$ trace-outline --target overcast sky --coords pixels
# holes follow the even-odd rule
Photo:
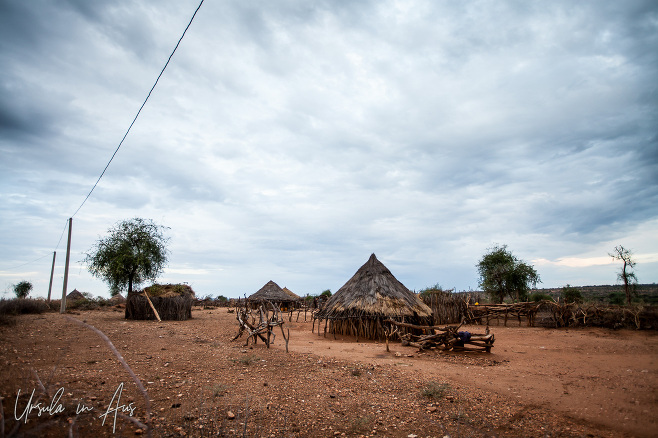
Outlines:
[[[170,262],[159,282],[188,282],[199,295],[249,296],[271,279],[301,295],[340,288],[373,253],[412,291],[436,284],[459,290],[478,289],[477,262],[492,244],[505,244],[519,258],[534,265],[546,286],[615,284],[618,267],[607,254],[619,243],[634,252],[639,283],[658,282],[658,5],[653,1],[469,1],[205,1],[141,114],[95,191],[74,217],[69,288],[109,297],[107,284],[89,274],[81,262],[95,241],[120,220],[141,216],[168,227]],[[1,0],[0,13],[0,293],[23,279],[34,283],[34,296],[46,296],[53,251],[58,250],[53,295],[61,298],[66,246],[65,227],[106,166],[198,5],[198,0],[135,1]]]

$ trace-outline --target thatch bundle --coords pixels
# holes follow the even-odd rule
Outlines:
[[[247,298],[247,301],[252,308],[258,308],[263,303],[267,301],[278,306],[281,310],[285,311],[290,308],[295,308],[299,302],[299,297],[295,298],[287,293],[271,280],[256,292]]]
[[[388,319],[420,325],[432,325],[432,311],[418,296],[409,290],[372,254],[368,261],[356,272],[352,278],[333,295],[316,315],[317,319],[331,322],[329,332],[373,339],[384,339],[386,327],[383,322]]]
[[[162,320],[186,320],[191,318],[191,310],[194,297],[194,292],[190,286],[181,284],[171,285],[173,284],[161,285],[156,284],[146,288],[142,291],[133,293],[128,295],[126,303],[125,319],[148,320],[156,319],[155,315],[144,293],[145,290],[151,302],[157,311]]]

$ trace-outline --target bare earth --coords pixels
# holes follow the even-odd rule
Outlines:
[[[103,330],[144,384],[150,398],[154,436],[332,437],[336,436],[435,437],[537,437],[630,436],[645,437],[658,436],[658,333],[651,331],[614,331],[602,329],[557,330],[540,328],[491,326],[497,340],[491,353],[418,353],[415,348],[393,343],[388,354],[383,343],[311,334],[311,322],[286,321],[285,328],[290,330],[289,354],[280,333],[269,350],[261,343],[244,347],[245,337],[231,343],[238,327],[235,317],[225,309],[194,310],[192,321],[124,321],[122,311],[92,311],[69,315]],[[114,409],[145,422],[146,402],[132,379],[99,335],[58,314],[18,316],[16,326],[0,326],[0,390],[5,434],[10,436],[19,418],[21,425],[19,432],[42,436],[127,436],[142,434],[138,426],[122,418],[115,419]],[[42,407],[33,409],[26,423],[24,412],[33,388],[32,405]],[[37,400],[41,392],[38,378],[49,393]],[[471,332],[482,332],[484,327],[465,327]],[[430,382],[435,384],[435,391],[428,391]]]

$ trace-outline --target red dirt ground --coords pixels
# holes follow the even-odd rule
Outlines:
[[[240,436],[259,437],[354,436],[417,437],[508,436],[517,437],[656,436],[658,425],[658,333],[651,331],[614,331],[602,329],[555,329],[491,326],[497,340],[491,354],[419,352],[394,342],[388,354],[383,343],[311,334],[311,322],[285,322],[291,336],[288,354],[280,334],[269,351],[263,344],[244,346],[245,338],[230,342],[238,327],[234,316],[225,309],[196,310],[190,321],[125,321],[120,311],[89,311],[71,315],[104,331],[148,389],[153,421],[153,436]],[[121,404],[134,408],[132,416],[145,421],[146,403],[133,381],[98,335],[55,313],[17,317],[15,326],[0,326],[0,388],[5,434],[10,435],[20,417],[20,433],[48,436],[110,436],[133,436],[143,434],[140,428],[119,417],[114,428],[112,412],[103,426],[102,418],[122,382]],[[32,389],[36,389],[33,404],[40,393],[37,376],[49,393],[41,398],[43,408],[53,404],[52,414],[45,410],[39,418],[35,409],[26,424],[21,417]],[[82,405],[94,410],[75,415]],[[465,327],[471,332],[482,332],[483,327]],[[53,403],[58,388],[63,388],[61,398]],[[65,412],[54,413],[59,403]],[[439,390],[429,391],[430,382]]]

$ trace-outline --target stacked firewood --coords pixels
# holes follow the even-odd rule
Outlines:
[[[421,326],[403,323],[389,319],[385,321],[399,328],[403,327],[409,329],[406,333],[400,335],[402,345],[407,345],[415,347],[421,350],[435,349],[459,351],[474,351],[491,352],[495,339],[493,334],[489,333],[488,326],[485,333],[473,333],[466,331],[460,331],[461,325],[457,326]]]
[[[239,324],[239,331],[231,341],[237,340],[245,331],[247,335],[245,346],[249,345],[249,341],[252,337],[255,345],[259,337],[266,345],[268,349],[273,342],[276,336],[273,331],[275,327],[279,326],[286,345],[286,352],[288,352],[288,345],[290,334],[288,329],[287,337],[283,329],[284,320],[280,308],[269,301],[263,300],[256,312],[247,305],[245,299],[245,306],[236,309],[236,318]]]

